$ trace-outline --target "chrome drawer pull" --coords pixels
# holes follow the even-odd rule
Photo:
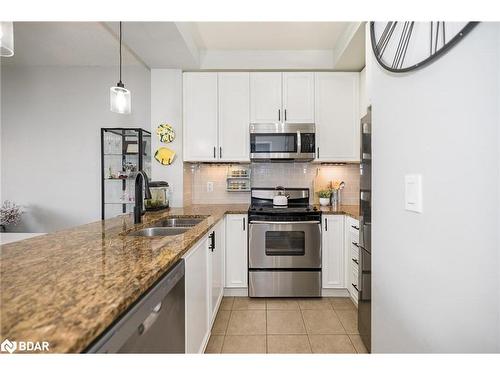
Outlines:
[[[359,265],[359,261],[357,259],[353,258],[352,257],[352,261],[356,264]]]

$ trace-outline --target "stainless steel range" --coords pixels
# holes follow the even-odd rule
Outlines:
[[[249,297],[321,297],[321,212],[309,205],[309,189],[299,188],[280,189],[270,188],[251,188],[251,206],[248,213],[249,221]],[[288,206],[273,206],[273,198],[277,195],[287,195],[288,201]]]

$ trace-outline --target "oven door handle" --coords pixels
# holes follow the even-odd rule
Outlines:
[[[321,222],[319,221],[252,221],[248,224],[269,224],[273,225],[286,224],[321,224]]]

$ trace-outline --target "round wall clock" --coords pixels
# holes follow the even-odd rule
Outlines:
[[[459,42],[479,23],[477,22],[370,22],[370,29],[372,49],[379,64],[388,71],[398,73],[408,72],[422,67],[434,61]]]

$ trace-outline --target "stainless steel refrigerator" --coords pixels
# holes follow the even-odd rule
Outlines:
[[[372,195],[372,161],[371,138],[372,131],[371,112],[371,106],[367,108],[367,113],[361,120],[361,136],[360,189],[360,228],[359,237],[360,259],[358,310],[358,329],[361,337],[368,351],[371,352],[371,252],[371,217]]]

